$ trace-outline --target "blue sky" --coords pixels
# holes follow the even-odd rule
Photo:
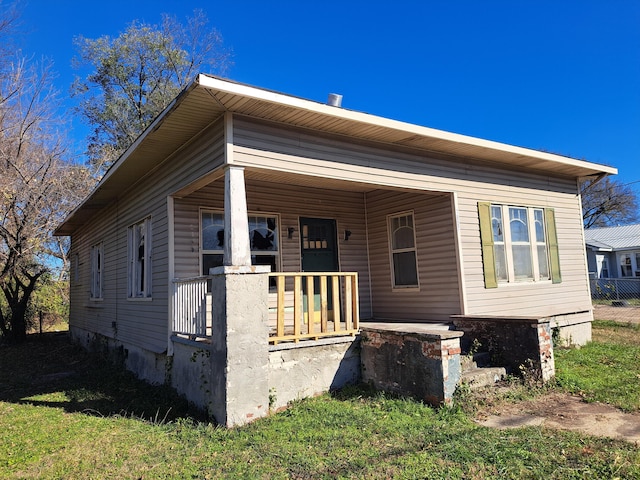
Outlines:
[[[233,53],[233,65],[226,75],[234,80],[324,102],[330,92],[343,94],[343,107],[436,128],[612,165],[619,169],[618,180],[632,184],[640,195],[640,0],[546,0],[332,1],[266,1],[112,0],[101,2],[66,0],[23,0],[21,11],[25,53],[51,58],[58,73],[57,86],[66,94],[74,73],[69,66],[74,55],[73,37],[80,35],[90,38],[106,35],[117,36],[134,18],[156,24],[164,12],[183,18],[201,7]],[[76,128],[76,136],[81,137],[84,129]]]

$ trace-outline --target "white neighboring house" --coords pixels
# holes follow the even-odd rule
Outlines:
[[[609,278],[640,278],[640,224],[622,226],[591,228],[585,230],[585,242],[590,277],[598,279]]]

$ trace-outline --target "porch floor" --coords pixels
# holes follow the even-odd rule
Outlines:
[[[368,328],[406,333],[428,333],[455,330],[454,323],[433,321],[429,322],[412,322],[374,319],[370,321],[365,321],[361,320],[360,324],[360,328]]]

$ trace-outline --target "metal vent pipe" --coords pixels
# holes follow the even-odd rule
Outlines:
[[[328,105],[337,107],[341,107],[342,99],[342,95],[333,93],[330,93],[328,97]]]

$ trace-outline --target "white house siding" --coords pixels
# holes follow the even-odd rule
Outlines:
[[[340,267],[341,271],[354,271],[359,273],[360,318],[369,318],[371,314],[365,218],[364,193],[302,187],[293,185],[262,182],[246,179],[247,209],[252,213],[262,212],[272,214],[278,214],[280,219],[281,271],[296,272],[301,271],[300,254],[299,217],[303,217],[336,219]],[[175,269],[177,277],[188,277],[200,274],[199,243],[199,208],[222,210],[224,182],[220,179],[184,198],[175,200],[175,218],[176,230],[175,239],[176,265]],[[348,241],[344,241],[344,229],[352,232]],[[289,226],[294,228],[293,238],[289,239],[287,233]]]
[[[336,179],[389,187],[438,192],[458,192],[458,217],[463,274],[465,279],[467,314],[516,315],[551,315],[591,309],[585,260],[582,226],[576,179],[551,177],[545,174],[498,167],[471,159],[431,155],[421,152],[400,149],[392,145],[367,143],[351,140],[347,137],[330,137],[294,127],[282,127],[245,118],[236,119],[234,131],[234,161],[239,165],[310,175],[327,180]],[[479,201],[539,207],[555,208],[562,280],[559,285],[548,282],[505,285],[490,290],[484,287],[477,205]],[[590,318],[590,312],[583,317]]]
[[[479,244],[479,233],[477,206],[478,197],[474,195],[460,195],[458,199],[460,220],[462,230],[461,235],[467,291],[468,313],[478,315],[499,313],[505,315],[554,315],[591,310],[586,263],[582,239],[582,220],[575,194],[555,192],[536,193],[524,188],[513,188],[513,191],[494,190],[479,198],[484,201],[506,204],[554,208],[555,212],[562,282],[558,284],[547,282],[503,284],[493,289],[485,289],[481,259],[476,252]],[[590,318],[590,313],[582,316]]]
[[[167,344],[169,269],[167,196],[214,169],[222,163],[223,140],[222,123],[218,122],[207,129],[199,138],[174,155],[159,161],[158,166],[163,160],[162,167],[153,170],[130,190],[123,193],[117,201],[96,213],[92,220],[73,235],[72,257],[78,253],[79,263],[78,282],[72,282],[71,295],[72,310],[70,319],[71,327],[77,326],[152,352],[160,353],[166,350]],[[151,215],[152,224],[152,300],[127,299],[127,227]],[[104,300],[100,302],[89,302],[90,276],[90,247],[100,241],[104,242]]]
[[[377,190],[366,195],[370,250],[372,285],[373,310],[375,319],[390,319],[448,321],[451,314],[461,314],[461,300],[459,288],[452,207],[450,194],[437,196],[426,193],[387,191]],[[419,289],[392,289],[391,262],[388,237],[387,215],[400,213],[412,210],[414,215],[419,281]]]

